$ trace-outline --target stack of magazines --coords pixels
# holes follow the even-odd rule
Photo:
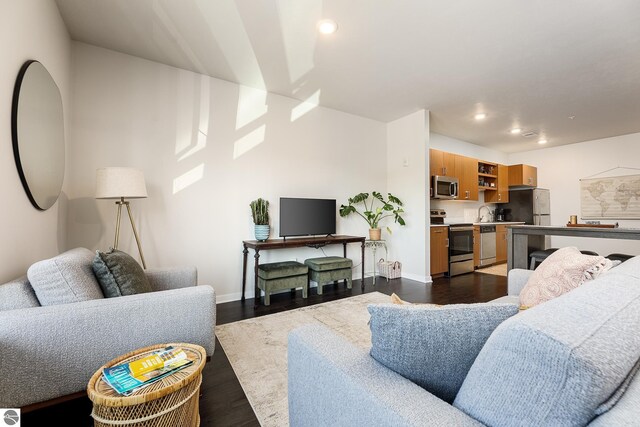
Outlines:
[[[189,359],[186,353],[183,349],[170,346],[155,351],[150,355],[140,359],[103,369],[103,380],[118,393],[126,396],[138,390],[164,378],[192,364],[194,361]]]

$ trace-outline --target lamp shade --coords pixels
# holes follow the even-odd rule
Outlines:
[[[133,168],[117,167],[98,168],[96,176],[96,193],[95,198],[100,199],[118,199],[122,197],[127,198],[146,198],[147,194],[143,172]]]

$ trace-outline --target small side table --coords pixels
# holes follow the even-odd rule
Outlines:
[[[131,425],[137,427],[150,426],[184,426],[195,427],[200,425],[199,408],[199,393],[203,370],[206,359],[206,352],[202,346],[184,343],[172,343],[151,346],[136,350],[110,361],[93,374],[87,386],[88,396],[93,404],[92,416],[96,427],[119,426]],[[103,369],[117,364],[126,363],[147,356],[155,350],[161,349],[168,346],[181,347],[194,362],[185,368],[134,392],[128,396],[122,396],[104,382]]]
[[[376,252],[378,248],[385,248],[385,261],[388,257],[388,251],[387,246],[385,240],[365,240],[365,247],[372,249],[373,261],[373,285],[375,285],[376,279],[376,267],[377,265]],[[387,277],[387,282],[389,280]]]

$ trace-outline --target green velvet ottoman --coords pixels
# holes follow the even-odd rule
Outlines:
[[[275,291],[289,289],[295,290],[295,288],[302,287],[303,293],[303,298],[307,298],[309,285],[308,268],[306,265],[293,261],[285,261],[283,262],[266,263],[258,265],[258,287],[265,292],[264,303],[266,306],[270,305],[270,294]]]
[[[339,280],[346,280],[348,290],[352,288],[352,260],[348,258],[332,256],[325,257],[306,259],[305,262],[309,269],[310,280],[315,281],[318,285],[317,291],[318,295],[322,295],[322,289],[324,285],[332,282],[336,283]]]

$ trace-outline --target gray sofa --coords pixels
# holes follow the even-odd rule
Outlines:
[[[56,305],[41,306],[26,276],[0,286],[0,407],[21,407],[84,391],[93,373],[105,363],[120,355],[148,345],[171,342],[188,342],[203,346],[209,355],[213,355],[215,343],[215,292],[211,286],[197,286],[197,273],[195,267],[188,268],[156,269],[145,270],[154,292],[111,298],[101,298]],[[92,266],[80,265],[86,273]],[[86,263],[86,254],[81,262]]]
[[[587,425],[595,427],[640,425],[640,375],[634,375],[640,364],[640,257],[635,257],[594,280],[564,295],[520,313],[501,323],[490,336],[475,360],[452,404],[442,400],[377,362],[369,354],[321,325],[309,325],[292,331],[289,336],[288,357],[289,416],[291,426],[365,426],[566,426]],[[531,273],[526,270],[512,270],[509,275],[509,295],[498,302],[514,301]]]

